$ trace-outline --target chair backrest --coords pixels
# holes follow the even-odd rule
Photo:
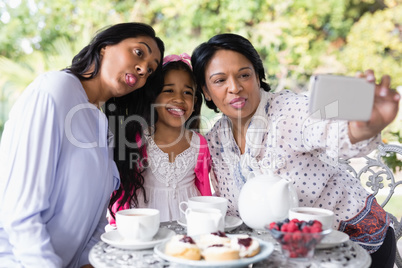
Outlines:
[[[381,195],[385,195],[385,197],[381,204],[392,219],[397,243],[402,235],[402,229],[401,224],[402,216],[399,220],[387,210],[386,205],[394,195],[397,186],[402,185],[402,180],[396,181],[392,169],[383,162],[383,156],[394,153],[402,157],[402,146],[389,144],[380,144],[378,148],[378,152],[375,157],[364,156],[366,166],[360,167],[352,166],[351,159],[345,160],[341,160],[341,163],[347,166],[348,171],[353,174],[362,181],[362,183],[372,191],[373,195],[377,195],[381,191]],[[397,253],[395,263],[398,268],[402,268],[402,260],[400,252],[401,249],[397,248]]]

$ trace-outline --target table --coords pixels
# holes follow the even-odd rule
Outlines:
[[[266,259],[252,265],[253,268],[272,267],[304,267],[308,268],[323,267],[332,268],[339,267],[362,268],[369,267],[371,263],[371,258],[367,251],[354,242],[350,241],[329,249],[316,249],[312,263],[304,265],[297,263],[293,263],[283,257],[281,253],[279,244],[273,239],[269,232],[261,231],[254,231],[243,224],[227,234],[237,234],[241,233],[250,235],[273,243],[275,247],[274,252]],[[143,267],[156,267],[160,268],[175,267],[183,267],[176,264],[167,262],[154,253],[153,249],[139,250],[131,250],[115,248],[101,241],[96,244],[90,251],[89,256],[90,263],[97,268],[132,267],[140,268]],[[160,223],[162,228],[167,228],[174,231],[178,234],[185,234],[187,230],[175,222]]]

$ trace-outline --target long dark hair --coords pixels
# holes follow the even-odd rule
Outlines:
[[[156,36],[153,28],[147,24],[134,22],[130,22],[128,23],[121,23],[106,27],[98,32],[89,44],[85,47],[73,58],[71,66],[65,69],[76,76],[81,80],[89,80],[95,77],[98,73],[100,69],[100,53],[101,49],[109,45],[115,45],[126,39],[142,36],[147,36],[153,38],[162,54],[162,60],[165,48],[162,40]],[[94,71],[90,71],[92,67]]]
[[[150,115],[150,107],[144,104],[143,99],[154,98],[154,91],[149,90],[162,82],[161,64],[150,77],[149,76],[144,86],[124,96],[112,98],[107,101],[103,108],[109,122],[109,128],[114,135],[114,158],[120,174],[121,184],[119,189],[112,193],[110,200],[109,207],[112,217],[115,215],[111,209],[116,201],[121,208],[126,202],[138,204],[136,190],[141,189],[145,197],[145,190],[143,187],[143,178],[140,164],[144,156],[144,150],[143,146],[137,146],[137,135],[142,134],[143,124],[149,124],[151,118],[143,115]],[[93,78],[99,73],[101,61],[100,53],[101,49],[108,45],[114,45],[128,38],[134,38],[142,36],[148,36],[155,40],[161,53],[160,63],[162,61],[165,49],[163,41],[157,37],[154,30],[151,26],[141,23],[132,22],[117,24],[106,28],[97,33],[90,43],[85,47],[73,58],[72,65],[65,70],[75,75],[81,80],[88,80]]]
[[[200,91],[196,90],[197,85],[195,76],[192,70],[187,64],[182,61],[178,60],[179,61],[173,61],[163,64],[162,69],[163,79],[167,74],[167,73],[173,70],[182,70],[188,73],[195,87],[195,92],[194,92],[196,99],[194,104],[194,108],[193,112],[190,116],[185,123],[185,128],[193,130],[199,132],[200,124],[200,116],[202,104],[202,96]],[[155,103],[156,98],[160,93],[163,87],[163,83],[160,88],[159,87],[155,98],[150,101],[153,103]],[[155,117],[154,123],[156,123],[158,119],[157,111],[154,111]]]
[[[265,81],[265,73],[262,61],[258,53],[250,42],[245,38],[239,35],[230,33],[226,33],[224,34],[220,34],[213,37],[207,42],[200,44],[193,52],[191,58],[194,73],[196,77],[197,85],[197,91],[200,91],[204,96],[202,89],[206,84],[205,77],[205,69],[207,64],[218,50],[231,50],[239,53],[245,56],[252,64],[259,78],[260,85],[264,91],[270,91],[271,89],[269,85]],[[212,100],[206,100],[204,95],[207,107],[214,110],[215,112],[219,112],[217,107]]]
[[[142,174],[148,165],[145,155],[146,153],[146,140],[144,136],[144,130],[155,123],[158,119],[157,114],[152,105],[163,88],[163,77],[171,70],[184,70],[188,72],[196,86],[194,74],[188,66],[182,62],[170,62],[163,66],[159,75],[150,82],[151,88],[147,89],[143,88],[133,92],[131,98],[117,98],[110,102],[106,103],[106,111],[110,114],[116,115],[113,117],[109,117],[109,126],[113,120],[113,125],[117,128],[115,140],[119,141],[115,149],[115,160],[119,168],[121,180],[121,187],[113,193],[109,205],[110,214],[114,217],[112,209],[115,202],[119,202],[117,210],[126,203],[138,205],[137,190],[142,191],[144,198],[144,202],[147,202],[146,192],[143,186],[144,182],[144,178]],[[195,130],[199,130],[199,118],[202,102],[202,97],[200,92],[195,104],[193,113],[186,122],[186,128],[190,128]],[[138,146],[139,141],[142,145]],[[123,144],[122,140],[127,142]]]

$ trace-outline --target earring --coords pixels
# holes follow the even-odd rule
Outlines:
[[[205,97],[206,101],[211,101],[211,98],[207,97]]]

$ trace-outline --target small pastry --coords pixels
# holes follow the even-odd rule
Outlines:
[[[184,259],[193,260],[200,260],[201,258],[200,250],[199,248],[194,241],[190,236],[180,235],[176,235],[171,238],[171,240],[166,244],[165,249],[165,254],[175,257]]]
[[[218,244],[226,245],[230,245],[231,240],[226,235],[224,232],[219,231],[213,233],[202,235],[200,237],[196,242],[197,244],[201,249],[202,250],[212,245],[220,245]]]
[[[229,244],[225,245],[221,244],[214,244],[204,249],[202,254],[206,262],[207,261],[221,261],[236,260],[240,258],[239,254],[239,250],[231,248]]]
[[[235,249],[239,250],[239,254],[241,258],[245,258],[252,257],[259,253],[260,251],[260,247],[259,242],[255,239],[247,235],[240,235],[233,237],[231,240],[231,247]]]

